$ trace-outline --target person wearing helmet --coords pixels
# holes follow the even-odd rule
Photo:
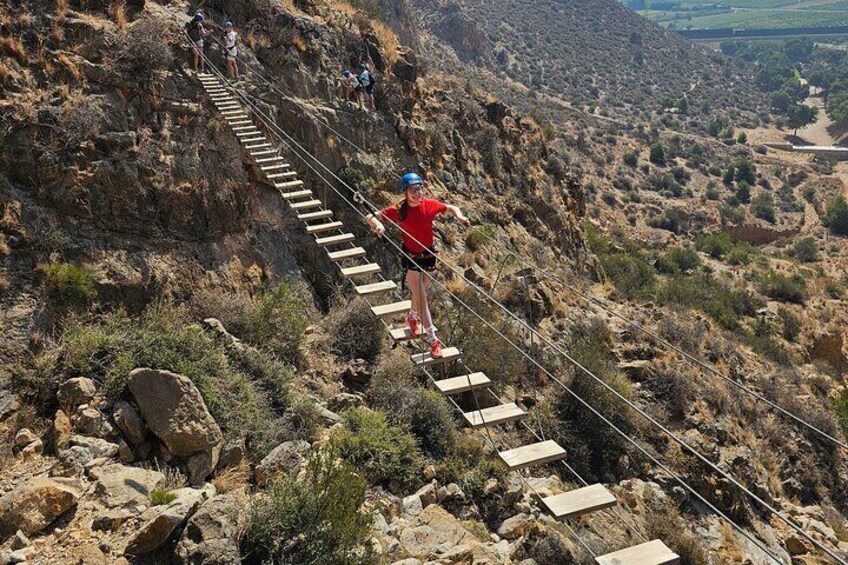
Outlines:
[[[359,64],[360,75],[357,77],[358,85],[355,90],[360,94],[360,109],[363,109],[362,97],[364,95],[368,102],[368,106],[372,111],[375,110],[374,88],[376,81],[374,77],[370,72],[367,65],[364,63]]]
[[[194,54],[194,61],[195,71],[199,74],[205,74],[206,72],[203,54],[204,44],[204,38],[210,34],[211,30],[207,31],[203,25],[204,17],[201,11],[197,11],[192,20],[187,23],[184,28],[184,32],[189,36]]]
[[[469,227],[469,221],[459,208],[434,199],[424,198],[424,181],[417,173],[407,173],[401,179],[400,186],[404,193],[404,199],[396,205],[390,206],[365,218],[372,231],[379,238],[386,232],[382,221],[388,221],[400,227],[402,240],[402,263],[405,270],[405,281],[411,292],[412,307],[406,319],[411,336],[418,336],[424,332],[430,343],[430,352],[433,357],[442,357],[442,344],[436,334],[436,330],[428,304],[427,293],[437,262],[434,241],[433,221],[438,215],[448,212],[458,219],[464,227]]]
[[[340,89],[345,101],[349,102],[353,100],[354,93],[357,83],[357,79],[350,70],[345,69],[340,80]]]
[[[237,61],[238,55],[238,36],[231,21],[227,21],[225,25],[225,40],[226,60],[228,71],[231,81],[236,81],[239,77],[239,70]]]

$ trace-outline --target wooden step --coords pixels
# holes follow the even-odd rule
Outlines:
[[[265,143],[249,145],[245,144],[248,142],[241,140],[245,143],[244,147],[248,150],[255,150],[265,148],[272,147],[272,143]]]
[[[239,103],[234,101],[232,102],[216,102],[215,105],[219,110],[223,110],[240,109],[241,107]]]
[[[286,171],[288,172],[270,174],[266,175],[266,179],[272,180],[282,178],[291,178],[297,176],[297,171]]]
[[[600,565],[677,565],[680,561],[679,556],[672,551],[660,540],[653,540],[642,544],[604,555],[596,557],[595,561]]]
[[[393,290],[397,288],[397,284],[393,281],[380,281],[380,282],[357,286],[354,289],[357,294],[361,296],[387,291]],[[353,240],[352,234],[343,234],[346,235],[351,235],[350,240]],[[355,249],[361,249],[360,247]]]
[[[323,204],[321,200],[314,199],[310,200],[298,202],[291,204],[291,208],[294,210],[302,210],[312,208],[319,207]]]
[[[405,300],[394,303],[376,306],[371,307],[371,310],[374,315],[378,317],[386,317],[401,314],[407,314],[411,308],[411,300]]]
[[[297,219],[303,221],[309,221],[321,219],[325,219],[329,218],[333,216],[332,210],[321,210],[314,212],[310,212],[297,215]]]
[[[486,425],[492,425],[506,423],[518,420],[528,416],[526,412],[514,403],[509,403],[464,413],[463,417],[470,427],[477,428]]]
[[[266,150],[250,151],[251,156],[260,156],[269,155],[277,153],[277,149],[264,149]]]
[[[306,198],[311,198],[312,194],[311,190],[299,190],[301,191],[285,192],[281,192],[281,196],[285,199],[288,200]]]
[[[290,181],[279,183],[274,184],[275,188],[282,189],[293,188],[298,187],[303,185],[303,181],[299,180]]]
[[[259,137],[240,139],[239,141],[245,144],[267,141],[265,137],[260,135]]]
[[[372,263],[354,266],[341,269],[341,274],[346,277],[361,276],[380,272],[381,268],[378,264]]]
[[[211,94],[210,97],[211,100],[216,103],[221,102],[235,102],[235,99],[230,95],[226,93],[219,94]]]
[[[258,164],[274,162],[281,161],[284,159],[280,156],[276,156],[276,157],[257,159],[254,161]]]
[[[490,379],[482,372],[476,372],[469,374],[435,381],[435,385],[439,392],[446,395],[458,394],[486,387],[491,383]]]
[[[589,513],[616,506],[617,502],[616,498],[601,484],[594,484],[585,487],[572,490],[564,493],[542,498],[541,501],[552,515],[559,519],[574,518]]]
[[[426,334],[422,331],[421,333],[416,336],[413,336],[408,326],[403,327],[393,328],[389,329],[391,338],[396,342],[410,341],[410,340],[423,338]]]
[[[348,259],[358,258],[364,256],[366,253],[365,249],[358,247],[346,249],[339,251],[333,252],[329,252],[328,255],[329,259],[333,261],[338,261]]]
[[[278,164],[267,166],[260,166],[260,170],[264,172],[267,171],[274,170],[285,169],[290,167],[290,165],[286,163],[281,163],[283,164]]]
[[[333,222],[329,222],[324,224],[320,224],[306,227],[306,231],[311,234],[320,233],[343,227],[343,223],[338,221]]]
[[[422,367],[458,360],[461,356],[460,351],[454,347],[447,347],[442,349],[442,357],[433,358],[429,351],[422,353],[412,355],[411,359],[417,366]]]
[[[240,127],[253,125],[253,122],[249,120],[238,120],[234,121],[229,121],[227,122],[228,124],[231,128],[236,127]]]
[[[330,236],[316,239],[315,243],[320,246],[326,247],[327,246],[341,244],[349,242],[354,240],[355,236],[350,233],[346,233],[338,235]]]
[[[259,129],[255,125],[251,125],[239,126],[230,128],[235,132],[237,137],[247,137],[255,135],[261,133]]]
[[[222,110],[220,113],[226,117],[227,116],[233,117],[236,116],[248,118],[248,114],[241,109],[234,109],[232,110]]]
[[[539,465],[555,461],[564,458],[566,454],[565,450],[556,442],[552,440],[548,440],[505,451],[499,453],[500,457],[511,471],[517,470],[535,465]]]

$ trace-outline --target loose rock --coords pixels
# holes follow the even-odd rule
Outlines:
[[[80,405],[89,403],[94,397],[96,393],[96,386],[93,380],[83,377],[70,379],[61,384],[57,393],[57,398],[62,405],[69,408],[75,408]]]
[[[76,505],[81,495],[81,486],[78,481],[67,479],[52,479],[44,477],[38,477],[16,488],[0,499],[0,539],[12,535],[19,530],[27,535],[40,532],[57,518]]]
[[[165,477],[162,473],[138,468],[116,464],[106,466],[99,470],[99,474],[95,488],[95,492],[101,496],[106,506],[110,508],[135,506],[141,504],[149,504],[150,492],[165,481]]]
[[[203,504],[189,520],[177,547],[176,554],[185,563],[202,563],[206,565],[235,565],[241,563],[239,550],[238,535],[244,517],[241,503],[232,494],[221,494]]]
[[[278,474],[289,472],[297,468],[303,460],[305,454],[310,450],[310,444],[302,440],[285,442],[274,449],[264,458],[256,468],[255,473],[256,482],[260,486],[264,486],[270,483]]]
[[[133,406],[126,402],[118,402],[112,415],[113,420],[121,432],[128,443],[132,445],[138,445],[144,442],[146,433],[146,429],[143,420]]]

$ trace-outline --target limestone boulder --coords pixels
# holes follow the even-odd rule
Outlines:
[[[114,422],[123,435],[127,442],[131,445],[138,445],[144,442],[146,433],[144,422],[141,417],[133,406],[127,402],[119,402],[115,407],[112,416]]]
[[[93,380],[86,378],[80,377],[70,379],[62,383],[59,388],[57,394],[57,398],[62,405],[69,408],[75,408],[80,405],[87,404],[93,399],[96,393],[96,386]]]
[[[298,468],[303,461],[306,454],[310,449],[310,444],[302,440],[288,441],[278,446],[265,457],[255,469],[255,477],[256,481],[259,486],[264,486],[273,481],[275,477],[281,474],[290,472]]]
[[[180,491],[175,491],[177,498],[169,504],[151,508],[144,512],[141,517],[142,525],[129,542],[124,552],[126,555],[139,556],[144,556],[156,550],[169,540],[176,530],[185,524],[188,519],[203,502],[208,494],[204,491],[189,489],[180,489]]]
[[[14,413],[20,408],[20,404],[15,395],[8,391],[0,391],[0,422]]]
[[[223,494],[214,497],[203,504],[189,519],[176,550],[177,557],[184,563],[211,565],[236,565],[241,563],[239,548],[239,533],[244,521],[243,505],[233,494]]]
[[[166,480],[162,473],[118,464],[106,466],[98,470],[97,482],[95,486],[95,493],[101,497],[105,505],[110,508],[127,507],[149,504],[151,492]]]
[[[82,486],[78,481],[69,479],[53,479],[45,477],[38,477],[14,489],[0,499],[0,540],[15,534],[19,530],[27,535],[39,532],[45,528],[57,518],[75,506],[81,496]]]
[[[141,368],[130,372],[128,386],[136,401],[147,426],[165,445],[170,453],[176,457],[188,460],[189,481],[193,484],[200,484],[215,468],[223,443],[223,436],[218,425],[210,414],[200,393],[190,379],[172,372]]]
[[[460,562],[486,562],[495,563],[500,562],[496,553],[484,545],[470,532],[463,527],[460,521],[441,507],[434,504],[424,509],[409,525],[401,531],[399,539],[402,547],[409,556],[427,561],[431,559],[437,559],[456,548],[468,560]]]
[[[62,410],[57,410],[52,422],[52,435],[55,452],[59,452],[68,448],[72,431],[71,421],[66,412]]]

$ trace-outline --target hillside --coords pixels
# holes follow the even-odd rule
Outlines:
[[[729,65],[729,61],[701,46],[694,45],[646,20],[612,0],[544,0],[537,2],[508,1],[416,0],[412,4],[418,9],[422,27],[453,50],[460,61],[485,69],[489,74],[481,80],[497,94],[517,103],[546,105],[533,99],[536,92],[558,97],[574,107],[599,107],[604,115],[647,120],[651,112],[679,106],[680,99],[686,97],[691,117],[686,120],[686,127],[694,127],[716,113],[729,115],[735,120],[756,120],[756,114],[764,109],[762,97],[756,90],[744,87],[747,78]],[[440,66],[451,65],[451,56],[434,57]]]

